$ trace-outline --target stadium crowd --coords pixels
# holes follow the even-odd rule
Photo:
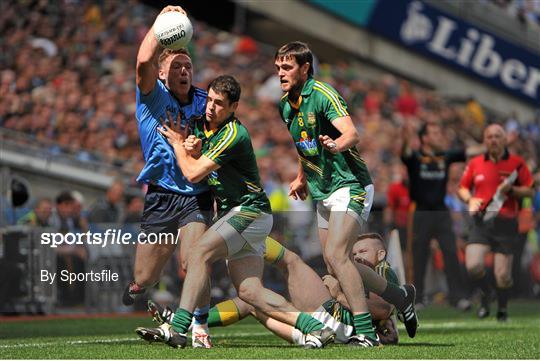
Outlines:
[[[158,10],[134,0],[122,2],[64,1],[62,7],[46,1],[24,2],[0,2],[0,29],[3,35],[0,45],[0,127],[25,134],[28,142],[41,144],[46,152],[53,154],[72,154],[82,162],[95,161],[110,163],[133,174],[132,185],[143,164],[135,118],[135,53]],[[402,178],[403,171],[400,159],[400,132],[407,121],[417,130],[422,122],[437,122],[443,126],[448,147],[472,145],[481,142],[482,131],[488,123],[497,122],[504,124],[509,136],[510,151],[523,155],[540,185],[540,110],[534,119],[519,119],[512,113],[501,115],[490,112],[472,97],[451,100],[444,98],[434,90],[426,89],[390,74],[374,79],[365,79],[361,65],[346,61],[329,64],[321,61],[316,72],[318,79],[332,84],[346,99],[353,119],[361,136],[359,149],[369,167],[376,190],[374,228],[382,232],[392,224],[382,218],[388,187]],[[202,89],[219,74],[232,74],[242,83],[242,99],[237,115],[251,133],[264,185],[276,212],[302,207],[287,199],[288,182],[295,176],[297,157],[289,135],[278,114],[276,104],[281,96],[279,82],[274,74],[273,59],[274,50],[247,37],[216,30],[201,22],[195,22],[194,41],[190,45],[196,69],[194,83]],[[455,189],[463,168],[459,165],[453,168],[450,174],[448,203],[457,211],[464,211],[455,197]],[[526,18],[538,22],[540,18],[538,2],[524,0],[511,2],[517,9],[526,9]],[[132,221],[141,209],[141,199],[130,199],[125,204],[132,207]],[[538,192],[532,203],[540,227],[540,196]],[[503,5],[508,1],[494,1]]]
[[[516,18],[522,25],[535,27],[537,30],[540,26],[540,2],[536,0],[489,0],[494,4],[503,9],[512,17]]]

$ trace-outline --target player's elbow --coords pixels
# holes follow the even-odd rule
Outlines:
[[[204,179],[206,177],[207,173],[206,173],[201,169],[194,169],[192,170],[188,170],[184,175],[187,180],[192,183],[198,183]]]
[[[185,174],[185,178],[191,183],[199,183],[204,177],[204,176],[196,174],[197,173],[191,173],[189,174]]]

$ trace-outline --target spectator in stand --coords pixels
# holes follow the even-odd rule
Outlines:
[[[405,80],[401,82],[401,91],[399,96],[396,101],[395,107],[398,112],[403,116],[407,117],[412,116],[416,116],[417,114],[419,105],[413,92],[411,86],[409,82]]]
[[[51,221],[53,210],[53,205],[52,201],[48,198],[39,198],[36,203],[33,210],[28,213],[18,220],[18,224],[34,226],[35,227],[51,227]]]
[[[91,207],[88,219],[89,223],[108,223],[121,224],[123,221],[123,210],[122,205],[125,187],[123,181],[119,179],[115,179],[107,191],[105,198],[99,200]]]
[[[386,195],[387,199],[387,206],[384,212],[384,221],[387,229],[397,229],[399,233],[399,237],[402,250],[405,251],[407,244],[407,230],[410,204],[411,204],[409,194],[407,168],[401,164],[394,164],[394,174],[393,178],[394,182],[389,185]]]

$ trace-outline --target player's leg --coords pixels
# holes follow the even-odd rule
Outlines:
[[[438,213],[440,220],[435,226],[436,230],[436,237],[439,243],[444,259],[444,264],[446,279],[448,284],[449,292],[448,298],[451,304],[456,307],[461,303],[465,307],[470,308],[470,303],[467,299],[465,288],[465,284],[462,279],[457,255],[456,238],[452,226],[453,222],[451,217],[449,211],[442,211]]]
[[[305,312],[313,312],[321,306],[325,302],[332,298],[318,274],[310,267],[295,253],[287,249],[272,238],[267,237],[266,242],[265,262],[275,260],[271,263],[283,272],[287,282],[291,303],[298,309]],[[282,256],[276,258],[271,255],[278,254]]]
[[[489,314],[489,298],[491,289],[484,264],[485,255],[490,251],[490,246],[482,243],[469,243],[466,247],[466,261],[465,259],[466,266],[473,288],[479,288],[481,293],[481,304],[477,313],[479,318],[486,318]],[[470,241],[475,240],[471,238],[468,240]],[[474,236],[472,232],[470,237]]]
[[[430,243],[432,236],[432,227],[434,227],[434,217],[429,213],[432,211],[425,211],[416,209],[414,213],[413,218],[413,227],[412,231],[413,237],[412,249],[413,259],[413,282],[416,288],[417,294],[417,302],[422,303],[424,302],[424,289],[425,277],[430,251]]]
[[[512,275],[512,270],[513,254],[495,253],[494,256],[494,271],[498,304],[497,319],[500,321],[507,321],[507,307],[510,290],[513,284]]]
[[[342,211],[332,211],[330,215],[328,233],[324,250],[324,255],[325,261],[333,272],[341,287],[353,314],[354,320],[354,327],[357,335],[364,335],[376,341],[377,337],[373,329],[371,316],[368,309],[362,279],[357,269],[349,257],[352,245],[357,236],[360,232],[360,225],[356,218]]]
[[[137,243],[136,248],[134,271],[134,279],[126,288],[123,297],[123,303],[126,305],[131,305],[135,302],[136,297],[143,294],[147,288],[151,287],[159,281],[160,275],[165,264],[170,258],[177,246],[171,243],[161,244]]]
[[[193,313],[194,314],[192,334],[192,346],[194,347],[211,348],[212,346],[208,330],[208,318],[210,306],[210,277],[205,281],[203,293],[201,297],[201,302],[197,306]],[[180,263],[183,270],[187,272],[188,265],[187,256],[193,248],[195,244],[202,236],[208,227],[205,223],[197,222],[191,222],[181,228],[180,259]]]
[[[213,229],[209,229],[203,235],[193,246],[188,255],[188,269],[184,282],[180,304],[173,317],[171,325],[165,323],[156,329],[142,328],[137,328],[136,331],[141,337],[148,340],[153,340],[148,335],[156,340],[163,341],[169,345],[176,348],[184,348],[187,342],[186,334],[192,322],[193,314],[197,304],[199,304],[205,292],[204,288],[209,276],[209,267],[214,261],[224,258],[227,254],[227,246],[222,236]]]
[[[271,318],[299,329],[302,333],[317,337],[310,341],[315,343],[309,345],[313,347],[322,347],[331,340],[332,333],[327,332],[324,325],[306,313],[298,311],[293,305],[288,302],[280,295],[264,287],[261,282],[263,269],[264,266],[262,257],[251,255],[247,255],[240,258],[229,259],[228,265],[231,278],[240,298],[244,301],[253,306],[256,310]]]

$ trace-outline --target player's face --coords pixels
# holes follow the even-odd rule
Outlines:
[[[206,118],[208,122],[215,125],[219,125],[229,117],[236,109],[239,103],[237,102],[230,103],[228,98],[226,94],[217,93],[213,89],[209,89],[207,97],[206,106]]]
[[[307,79],[307,72],[309,69],[309,64],[307,63],[302,66],[299,65],[294,57],[290,56],[276,59],[275,64],[276,71],[280,81],[282,91],[287,92],[294,90],[301,87]]]
[[[362,263],[372,268],[379,263],[378,256],[378,248],[376,245],[377,241],[367,238],[369,239],[363,239],[355,243],[352,249],[353,260],[358,263]]]
[[[490,126],[485,130],[484,135],[484,142],[489,153],[494,154],[503,153],[506,141],[506,136],[504,131],[502,127],[495,125],[494,126]]]
[[[191,88],[192,82],[193,72],[191,59],[186,54],[177,54],[165,60],[160,71],[160,78],[165,79],[167,87],[173,91],[173,92],[181,94],[187,94]]]

